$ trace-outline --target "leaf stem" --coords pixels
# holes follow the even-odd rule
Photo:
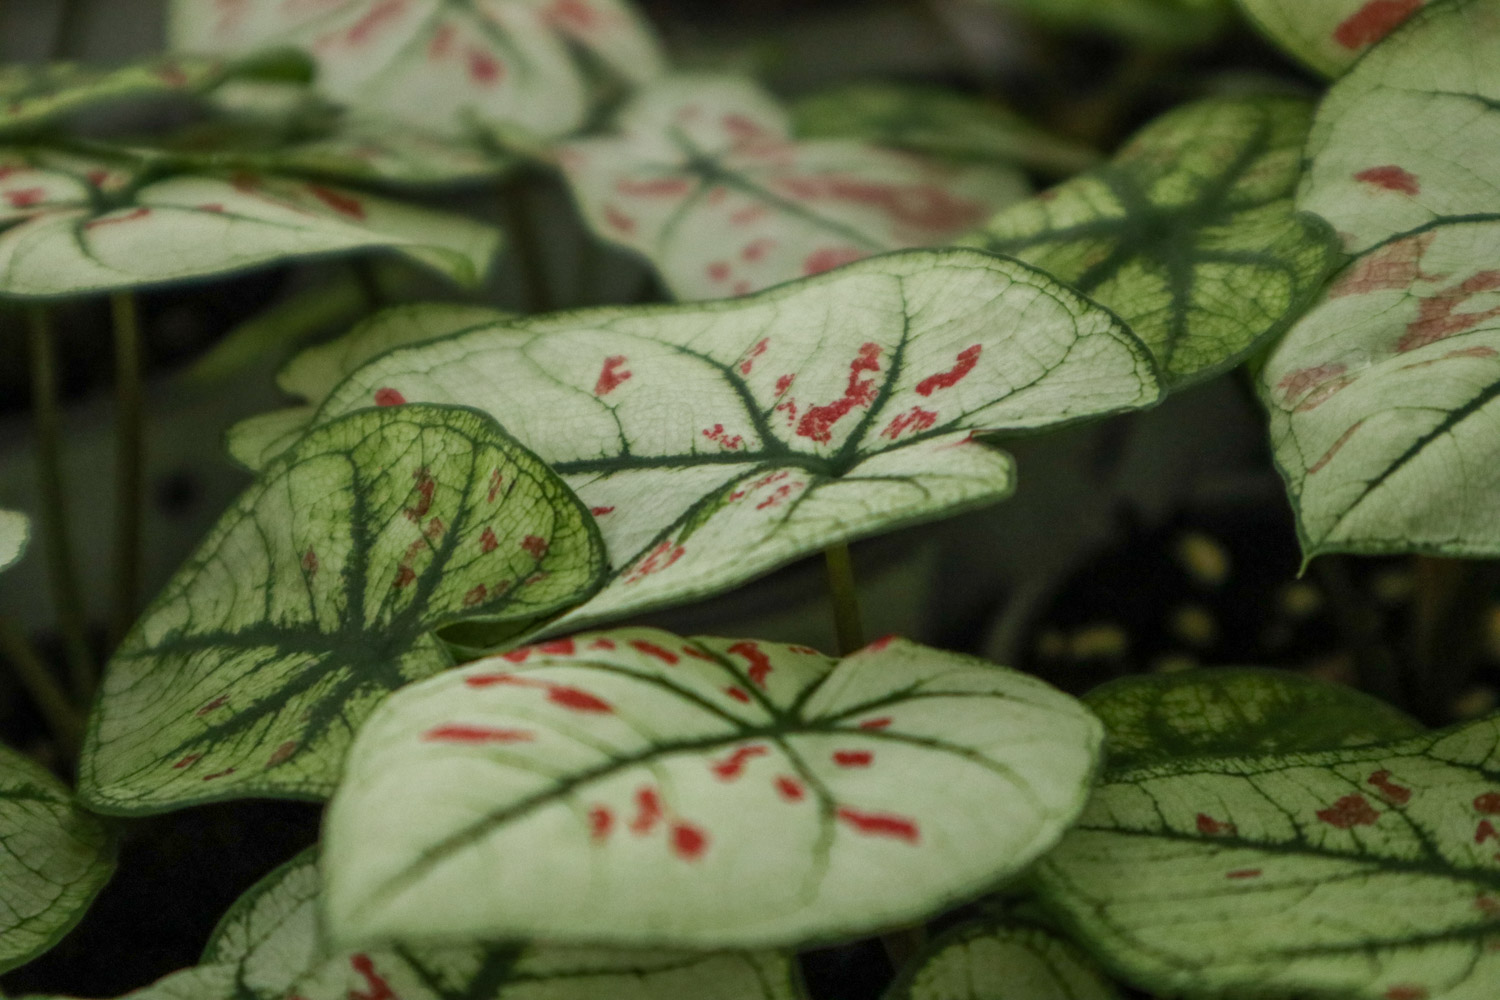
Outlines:
[[[70,762],[75,759],[84,729],[83,719],[66,692],[58,683],[47,664],[18,625],[8,617],[0,616],[0,650],[10,662],[17,678],[35,703],[55,736],[59,748]]]
[[[116,486],[115,587],[111,631],[112,646],[120,641],[133,623],[138,605],[141,551],[143,437],[143,401],[140,328],[136,299],[132,293],[122,292],[111,297],[115,350],[117,407],[116,422]]]
[[[49,581],[75,696],[86,699],[92,692],[95,669],[87,638],[87,626],[74,565],[68,528],[67,506],[60,465],[61,430],[53,333],[50,314],[41,305],[28,309],[28,330],[35,429],[37,438],[37,474],[41,502],[37,512],[43,538]]]
[[[846,542],[825,549],[825,560],[830,593],[838,652],[840,656],[846,656],[865,645],[863,626],[850,551]]]

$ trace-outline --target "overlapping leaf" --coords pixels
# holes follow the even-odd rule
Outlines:
[[[152,984],[125,995],[119,1000],[246,1000],[235,992],[233,969],[226,966],[211,966],[187,969],[171,974]],[[76,1000],[76,998],[55,996],[29,997],[24,1000]]]
[[[1326,750],[1400,739],[1423,731],[1419,723],[1388,704],[1350,688],[1309,678],[1288,671],[1245,668],[1217,668],[1183,673],[1122,678],[1089,692],[1084,701],[1104,722],[1109,734],[1109,764],[1113,771],[1198,757],[1242,756]]]
[[[33,129],[68,114],[119,101],[172,94],[197,94],[224,80],[231,68],[221,60],[187,57],[169,57],[150,60],[114,69],[103,70],[70,63],[37,65],[13,64],[0,67],[0,133],[8,134]]]
[[[762,947],[857,935],[921,918],[1018,871],[1052,844],[1083,806],[1103,729],[1079,703],[1025,674],[900,640],[883,640],[838,662],[807,648],[720,639],[685,640],[653,629],[583,634],[481,661],[403,691],[370,719],[351,750],[347,778],[331,804],[325,829],[325,916],[334,941],[353,944],[417,937],[504,938],[526,933],[549,939],[660,946]]]
[[[192,803],[256,794],[315,798],[331,791],[352,732],[377,701],[402,684],[446,668],[451,662],[429,630],[453,620],[529,621],[555,613],[589,595],[602,568],[602,549],[587,513],[548,469],[478,413],[423,406],[360,412],[317,429],[273,464],[228,513],[142,618],[111,662],[90,725],[80,770],[81,793],[91,805],[108,812],[144,813]]]
[[[467,285],[484,278],[498,243],[498,233],[490,227],[450,215],[324,185],[249,174],[178,176],[143,184],[123,161],[92,161],[40,152],[0,149],[0,224],[23,220],[0,233],[0,293],[18,297],[68,296],[221,274],[293,258],[365,250],[391,250]]]
[[[842,86],[802,99],[789,109],[798,138],[859,140],[961,162],[1018,163],[1061,174],[1070,174],[1091,165],[1098,158],[1090,149],[1037,127],[1000,103],[938,88],[888,83],[867,83]]]
[[[1429,0],[1239,0],[1240,5],[1269,38],[1311,67],[1330,77],[1340,75],[1362,54],[1426,4]]]
[[[787,113],[758,86],[740,77],[668,76],[646,88],[617,115],[615,135],[576,141],[559,147],[558,158],[588,223],[601,236],[644,253],[679,299],[706,299],[740,295],[896,248],[945,244],[1026,193],[1025,180],[1010,166],[955,168],[934,160],[845,140],[793,141]]]
[[[791,1000],[801,996],[792,959],[774,954],[618,952],[521,945],[403,946],[395,949],[330,956],[320,953],[317,917],[318,875],[313,853],[308,851],[261,881],[238,902],[217,928],[204,954],[203,965],[233,968],[234,996],[243,1000],[344,1000],[348,997],[397,997],[410,1000],[592,1000]]]
[[[0,746],[0,971],[11,969],[47,950],[77,922],[114,870],[115,840],[99,821],[77,807],[67,789],[41,766],[11,749]]]
[[[570,41],[629,81],[646,80],[662,70],[662,57],[653,37],[627,0],[486,0],[480,3],[454,3],[447,0],[338,0],[316,4],[288,4],[273,0],[243,0],[228,4],[205,4],[195,0],[173,0],[169,27],[174,47],[188,52],[244,52],[272,44],[301,46],[317,59],[320,85],[332,97],[359,108],[451,133],[482,126],[518,128],[544,136],[561,135],[581,124],[588,109],[589,83],[583,66],[569,48]]]
[[[30,523],[25,515],[15,511],[0,510],[0,570],[6,569],[19,560],[26,550],[30,537]]]
[[[1335,224],[1350,250],[1361,253],[1266,360],[1260,378],[1275,453],[1296,508],[1304,553],[1421,551],[1460,556],[1500,554],[1500,255],[1500,5],[1495,0],[1457,0],[1420,11],[1333,87],[1320,112],[1308,146],[1312,161],[1299,201]]]
[[[1332,236],[1318,220],[1298,215],[1293,200],[1312,107],[1301,99],[1283,97],[1208,99],[1171,111],[1135,136],[1112,162],[1001,213],[972,242],[992,251],[1014,255],[1041,267],[1119,313],[1152,350],[1172,382],[1202,378],[1229,367],[1266,338],[1284,329],[1308,304],[1339,259]]]
[[[1500,716],[1390,744],[1312,754],[1201,759],[1116,773],[1098,789],[1080,821],[1038,868],[1038,880],[1048,902],[1062,912],[1099,958],[1139,987],[1174,995],[1335,996],[1361,1000],[1487,1000],[1500,975]]]
[[[1120,1000],[1120,993],[1081,950],[1047,930],[1026,923],[988,920],[959,926],[937,939],[905,969],[885,995],[885,1000]]]
[[[895,253],[747,299],[652,309],[607,309],[477,327],[468,333],[385,354],[355,373],[325,402],[320,420],[384,399],[454,403],[484,409],[559,472],[596,516],[614,567],[601,594],[550,627],[551,633],[721,591],[824,546],[1003,499],[1013,488],[1010,456],[974,438],[976,432],[1029,430],[1153,403],[1160,393],[1148,356],[1112,315],[1025,265],[976,252],[954,250]]]
[[[996,3],[1020,8],[1043,23],[1059,28],[1104,30],[1131,40],[1152,45],[1189,45],[1207,40],[1222,26],[1228,6],[1226,0],[990,0]]]

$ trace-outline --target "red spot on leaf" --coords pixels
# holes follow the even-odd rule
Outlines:
[[[491,527],[486,527],[480,537],[480,545],[482,553],[488,554],[498,548],[499,543],[496,535]]]
[[[812,276],[826,272],[861,259],[866,255],[864,251],[848,247],[830,247],[817,250],[804,259],[802,271],[805,276]]]
[[[1476,295],[1500,290],[1500,270],[1480,271],[1457,285],[1420,300],[1418,318],[1408,325],[1406,332],[1397,345],[1397,351],[1404,352],[1425,346],[1457,333],[1466,332],[1500,315],[1500,305],[1478,312],[1456,312],[1457,308]]]
[[[865,648],[866,651],[877,652],[885,649],[893,642],[900,637],[893,633],[878,638],[870,643]]]
[[[349,991],[348,1000],[401,1000],[387,981],[376,972],[372,959],[363,954],[358,954],[351,957],[351,967],[364,979],[368,992]]]
[[[1493,896],[1485,895],[1481,895],[1475,899],[1476,908],[1485,915],[1494,918],[1500,918],[1500,898]]]
[[[706,850],[708,842],[707,834],[700,828],[685,822],[678,822],[673,825],[671,832],[671,843],[673,852],[683,860],[694,861],[701,857]]]
[[[613,814],[608,808],[602,805],[596,805],[589,810],[588,816],[591,838],[595,843],[600,843],[606,840],[613,827]]]
[[[1339,24],[1333,32],[1333,40],[1346,49],[1355,50],[1381,40],[1402,23],[1414,12],[1422,6],[1423,0],[1369,0],[1359,10]]]
[[[837,400],[827,405],[810,407],[803,416],[795,433],[819,443],[826,443],[831,440],[833,425],[858,407],[868,407],[874,400],[876,393],[875,380],[860,377],[867,372],[880,372],[880,350],[879,344],[868,342],[863,344],[852,362],[844,394]]]
[[[1199,812],[1195,818],[1196,829],[1201,834],[1210,836],[1223,835],[1234,835],[1237,831],[1235,824],[1228,822],[1221,822],[1206,814]]]
[[[728,647],[728,652],[742,657],[748,661],[750,665],[747,671],[747,675],[752,682],[763,689],[766,685],[766,678],[774,670],[768,655],[753,641],[742,641]]]
[[[487,496],[487,502],[494,503],[504,482],[501,470],[497,468],[492,471],[489,484],[489,490]]]
[[[635,798],[637,810],[636,816],[630,822],[630,830],[637,835],[645,835],[650,833],[661,820],[664,815],[658,793],[652,787],[643,787],[637,793]]]
[[[398,390],[388,387],[377,389],[374,395],[374,403],[380,407],[388,407],[406,404],[406,399]]]
[[[1432,231],[1397,241],[1358,259],[1328,291],[1330,299],[1382,290],[1406,290],[1419,281],[1440,281],[1447,275],[1429,275],[1422,271],[1420,264],[1436,235]]]
[[[481,49],[475,48],[469,50],[467,59],[469,76],[474,82],[483,86],[491,86],[497,84],[504,76],[504,66],[489,53]]]
[[[236,772],[237,768],[231,767],[224,770],[203,776],[202,781],[210,781],[231,775]]]
[[[304,572],[310,577],[317,574],[319,567],[319,562],[313,549],[309,548],[305,553],[301,561],[301,565]]]
[[[783,775],[775,778],[775,786],[778,793],[785,801],[792,802],[801,801],[805,796],[805,790],[800,782],[791,777]]]
[[[684,646],[682,649],[682,654],[688,657],[708,662],[718,662],[714,656],[694,646]]]
[[[605,220],[609,226],[618,232],[627,235],[633,234],[637,227],[636,220],[612,204],[606,204],[603,208],[603,213]]]
[[[659,645],[643,640],[631,640],[628,644],[637,651],[657,659],[669,665],[674,665],[679,662],[679,657],[675,654]]]
[[[719,261],[708,265],[706,269],[706,274],[709,280],[716,282],[723,282],[729,280],[731,273],[730,265],[727,262]]]
[[[364,206],[357,198],[336,190],[319,185],[308,185],[307,190],[324,204],[336,212],[349,218],[362,221],[366,216]]]
[[[463,599],[463,605],[466,607],[473,607],[483,602],[488,596],[488,589],[485,584],[480,583],[466,593]]]
[[[346,42],[352,46],[360,45],[368,41],[384,25],[400,15],[410,0],[381,0],[349,28],[345,35]]]
[[[589,33],[603,26],[605,19],[603,15],[584,0],[555,0],[543,12],[543,16],[551,23],[583,33]]]
[[[1380,813],[1373,808],[1362,794],[1354,794],[1340,798],[1331,807],[1317,811],[1315,815],[1323,822],[1340,829],[1350,829],[1356,826],[1375,825]]]
[[[1482,844],[1491,839],[1500,840],[1500,831],[1498,831],[1491,820],[1485,819],[1479,823],[1475,833],[1474,842],[1477,844]]]
[[[43,201],[46,193],[43,188],[36,187],[10,191],[6,193],[6,200],[12,207],[19,208],[31,207]]]
[[[435,494],[436,483],[427,468],[423,467],[413,472],[413,477],[416,482],[415,490],[417,494],[417,499],[415,503],[404,511],[406,517],[414,523],[418,522],[429,514]]]
[[[576,650],[575,640],[571,638],[545,641],[534,647],[543,654],[555,656],[570,656],[575,654]]]
[[[549,550],[549,543],[541,537],[533,535],[527,535],[520,544],[520,548],[534,559],[541,560],[546,556]]]
[[[640,180],[622,177],[615,185],[616,191],[622,195],[636,197],[668,197],[684,195],[692,188],[691,182],[685,178],[667,177]]]
[[[398,569],[392,584],[392,588],[396,590],[404,589],[416,580],[416,574],[411,566],[401,565]]]
[[[83,225],[84,230],[92,230],[107,226],[127,223],[145,218],[151,215],[151,209],[146,207],[139,207],[127,213],[107,216],[90,220]]]
[[[1488,815],[1500,815],[1500,792],[1487,792],[1473,799],[1473,805],[1476,811]]]
[[[551,686],[548,691],[548,700],[560,706],[579,713],[610,714],[614,711],[610,703],[594,695],[576,688],[564,686]]]
[[[1380,770],[1371,774],[1366,782],[1374,787],[1385,797],[1390,801],[1398,805],[1404,805],[1409,801],[1412,795],[1412,789],[1391,782],[1391,772],[1387,770]]]
[[[893,722],[893,718],[886,716],[863,721],[858,724],[858,728],[869,730],[882,730],[889,727]]]
[[[752,700],[751,696],[743,689],[736,687],[728,687],[724,689],[726,694],[734,700],[744,703],[750,703]]]
[[[722,424],[716,424],[711,428],[705,429],[701,432],[704,437],[718,444],[726,450],[732,451],[741,450],[744,446],[743,436],[737,435],[729,436]]]
[[[712,772],[721,780],[730,781],[737,779],[742,775],[748,762],[754,758],[768,755],[771,751],[764,745],[751,745],[738,748],[723,760],[711,765]]]
[[[451,742],[473,744],[505,744],[534,741],[535,734],[526,730],[462,724],[447,724],[430,729],[421,736],[424,742]]]
[[[775,386],[776,395],[779,397],[787,392],[795,381],[796,374],[785,374],[777,378]]]
[[[593,391],[596,396],[604,396],[611,392],[632,377],[632,371],[619,371],[627,362],[627,357],[619,355],[606,357]]]
[[[226,212],[225,206],[221,203],[206,203],[197,206],[197,210],[201,212],[218,214]]]
[[[1375,187],[1412,196],[1420,194],[1420,184],[1417,176],[1396,165],[1385,165],[1364,170],[1353,175],[1355,180]]]
[[[228,703],[229,695],[220,695],[199,709],[195,714],[199,717],[206,715],[222,707]]]
[[[1360,420],[1348,428],[1334,443],[1307,471],[1308,476],[1314,474],[1325,468],[1360,428],[1364,421]]]
[[[1311,390],[1330,380],[1342,375],[1347,369],[1343,363],[1328,363],[1291,372],[1278,381],[1277,387],[1282,393],[1284,401],[1289,404],[1301,400]]]
[[[183,769],[202,759],[202,754],[188,754],[172,765],[174,769]]]
[[[752,372],[754,361],[768,349],[769,338],[763,338],[752,346],[738,366],[741,375],[748,375]]]
[[[908,430],[917,433],[930,429],[937,423],[937,413],[914,406],[912,409],[895,417],[881,432],[880,436],[893,441]]]
[[[835,751],[832,756],[834,763],[838,766],[846,768],[863,768],[871,766],[873,762],[873,753],[868,751]]]
[[[955,366],[947,371],[932,375],[918,383],[916,391],[924,397],[931,396],[934,391],[954,387],[975,369],[982,351],[982,345],[974,345],[963,350],[958,354]]]
[[[777,246],[776,241],[769,238],[759,238],[745,245],[742,249],[740,255],[743,260],[748,263],[754,263],[762,260]]]
[[[1260,877],[1263,873],[1261,869],[1239,869],[1226,873],[1226,879],[1248,879]]]
[[[1428,1000],[1430,994],[1424,987],[1407,984],[1390,986],[1383,995],[1384,1000]]]
[[[686,553],[683,545],[675,545],[669,540],[662,542],[647,555],[625,579],[626,584],[636,583],[648,576],[666,569],[673,565]]]
[[[919,828],[913,820],[893,814],[863,812],[847,806],[838,807],[836,815],[838,819],[862,834],[900,839],[912,844],[918,844],[920,837]]]
[[[288,740],[279,745],[272,753],[265,764],[265,768],[269,769],[283,764],[294,755],[299,745],[296,740]]]
[[[613,640],[606,638],[599,638],[590,642],[588,648],[593,649],[608,650],[612,650],[616,649],[616,644]]]
[[[601,517],[614,512],[615,507],[611,506],[599,506],[591,508],[591,514],[596,517]]]
[[[451,23],[442,23],[435,30],[427,49],[428,58],[433,61],[440,61],[445,59],[452,53],[457,33],[456,29]]]

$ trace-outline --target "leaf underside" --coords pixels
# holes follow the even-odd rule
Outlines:
[[[913,959],[884,996],[884,1000],[1120,1000],[1120,993],[1081,950],[1051,932],[1026,923],[988,920],[957,926],[933,941],[925,951]]]
[[[721,639],[681,639],[658,630],[635,629],[575,636],[481,661],[404,690],[375,714],[358,736],[325,826],[325,916],[334,941],[355,945],[393,939],[538,937],[551,940],[667,947],[770,947],[852,937],[918,920],[1015,873],[1055,842],[1087,797],[1102,733],[1097,720],[1072,699],[1019,672],[899,640],[884,640],[839,662],[808,648]]]
[[[1265,35],[1282,48],[1325,76],[1335,77],[1343,73],[1366,51],[1426,4],[1429,0],[1239,0],[1239,4]]]
[[[1160,394],[1149,358],[1112,315],[1025,265],[968,250],[891,254],[746,299],[651,309],[603,309],[485,326],[427,344],[389,352],[354,373],[324,404],[319,420],[376,402],[433,401],[483,409],[557,471],[593,512],[605,539],[612,568],[602,592],[549,627],[549,634],[719,592],[823,547],[1000,500],[1013,490],[1012,459],[973,437],[977,432],[1029,430],[1151,404]]]
[[[966,242],[1031,262],[1117,312],[1152,350],[1170,383],[1198,380],[1226,369],[1292,321],[1305,307],[1339,259],[1333,237],[1319,220],[1297,214],[1293,198],[1312,106],[1297,97],[1214,98],[1178,108],[1140,131],[1112,161],[1001,213]]]
[[[228,513],[140,620],[111,662],[91,721],[80,770],[81,793],[96,810],[129,815],[248,795],[323,797],[333,790],[350,736],[370,709],[391,690],[451,665],[431,629],[458,620],[531,621],[569,607],[590,593],[602,568],[602,550],[590,517],[549,470],[479,413],[421,406],[359,412],[315,430],[270,467]]]
[[[1303,550],[1308,558],[1324,552],[1421,552],[1450,556],[1500,555],[1500,269],[1500,4],[1492,0],[1460,0],[1428,7],[1416,14],[1334,85],[1319,112],[1309,143],[1309,167],[1298,202],[1331,222],[1357,257],[1281,341],[1262,366],[1259,389],[1268,410],[1273,447],[1297,514]]]

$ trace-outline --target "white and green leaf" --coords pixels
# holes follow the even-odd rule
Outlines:
[[[30,521],[23,513],[0,509],[0,571],[8,568],[17,562],[24,555],[30,539]]]
[[[1424,552],[1454,556],[1500,555],[1500,216],[1500,159],[1487,150],[1500,150],[1500,4],[1493,0],[1458,0],[1424,8],[1334,85],[1320,111],[1309,144],[1311,162],[1299,203],[1325,217],[1341,232],[1349,249],[1360,254],[1266,358],[1259,379],[1276,458],[1289,487],[1306,558],[1327,552]]]
[[[946,244],[1028,191],[1024,177],[1011,166],[956,167],[931,159],[848,140],[794,141],[788,114],[772,97],[746,78],[673,74],[648,86],[618,113],[614,134],[559,145],[556,155],[588,223],[601,237],[639,251],[655,266],[678,299],[707,299],[741,295],[892,249]]]
[[[1303,99],[1286,97],[1213,98],[1178,108],[1144,128],[1108,163],[1001,213],[968,242],[1033,263],[1117,312],[1151,349],[1171,382],[1202,379],[1234,364],[1261,343],[1280,332],[1306,308],[1340,258],[1331,231],[1317,219],[1298,214],[1294,199],[1312,107]]]
[[[107,159],[81,156],[44,149],[0,147],[0,229],[16,222],[59,211],[83,211],[99,200],[117,200],[137,179],[136,165],[124,158]]]
[[[531,622],[568,608],[592,593],[604,565],[594,521],[549,469],[481,414],[449,408],[418,406],[362,411],[316,429],[272,465],[232,508],[141,619],[111,661],[89,726],[80,769],[81,795],[101,812],[134,814],[247,795],[322,797],[332,792],[352,731],[389,691],[452,665],[431,629],[457,620]]]
[[[1430,0],[1239,0],[1239,4],[1251,21],[1276,44],[1322,74],[1333,78],[1342,74],[1370,47],[1381,41]]]
[[[884,996],[886,1000],[1120,1000],[1121,994],[1082,950],[1050,931],[1021,921],[984,920],[958,926],[941,936],[908,964]]]
[[[0,179],[0,197],[12,207],[0,220],[25,219],[0,233],[0,293],[16,297],[57,297],[138,287],[228,273],[292,259],[369,250],[391,251],[465,284],[478,284],[486,275],[500,238],[493,228],[448,214],[320,184],[246,174],[231,177],[183,175],[134,186],[127,173],[103,174],[104,167],[58,169],[54,159],[11,153],[21,169]]]
[[[1487,1000],[1500,975],[1500,717],[1495,717],[1394,743],[1325,752],[1253,757],[1201,758],[1114,773],[1099,787],[1079,822],[1036,870],[1040,890],[1094,955],[1137,987],[1173,995],[1269,997],[1324,995],[1360,1000]]]
[[[840,86],[802,99],[791,106],[790,113],[797,138],[860,140],[958,162],[1016,163],[1059,174],[1070,174],[1093,165],[1099,156],[1087,147],[1044,130],[998,102],[935,87],[889,83],[862,83]]]
[[[774,954],[617,952],[524,945],[400,946],[392,949],[331,956],[321,953],[317,914],[319,881],[314,852],[305,852],[258,883],[226,915],[209,942],[202,963],[233,968],[237,996],[246,1000],[281,1000],[292,995],[307,1000],[344,1000],[348,997],[396,997],[411,1000],[591,1000],[602,996],[617,1000],[795,1000],[801,995],[792,958]]]
[[[15,968],[49,949],[77,923],[115,868],[115,839],[99,820],[78,808],[67,789],[43,767],[16,751],[0,745],[0,972]]]
[[[1283,670],[1244,668],[1215,668],[1178,673],[1126,677],[1101,686],[1085,695],[1085,702],[1104,722],[1108,733],[1109,767],[1116,771],[1195,758],[1309,752],[1385,742],[1419,734],[1424,728],[1409,716],[1384,702],[1347,687]]]
[[[310,52],[319,66],[319,85],[328,95],[355,108],[452,134],[483,127],[516,129],[546,137],[562,135],[582,124],[591,105],[586,69],[569,47],[575,44],[626,80],[639,81],[661,72],[663,58],[649,29],[626,0],[491,0],[482,4],[426,0],[334,0],[330,3],[291,5],[274,0],[250,0],[226,6],[191,0],[174,0],[170,8],[169,36],[175,49],[194,52],[241,53],[272,45],[298,46]]]
[[[1150,358],[1113,315],[1026,265],[973,251],[951,250],[892,254],[746,299],[658,308],[606,309],[477,326],[469,332],[384,354],[351,376],[325,401],[319,420],[368,405],[378,397],[458,404],[484,410],[558,471],[595,514],[613,568],[601,593],[548,628],[553,633],[719,592],[829,545],[999,501],[1013,490],[1013,459],[974,436],[983,432],[1031,430],[1152,404],[1161,393]]]
[[[653,629],[577,635],[481,661],[404,690],[375,713],[358,736],[325,823],[325,920],[334,943],[356,946],[390,940],[516,937],[662,947],[770,947],[852,937],[920,920],[1019,871],[1051,846],[1076,816],[1089,792],[1103,729],[1079,703],[1029,676],[971,658],[887,638],[838,662],[805,647],[707,638],[685,640]]]

